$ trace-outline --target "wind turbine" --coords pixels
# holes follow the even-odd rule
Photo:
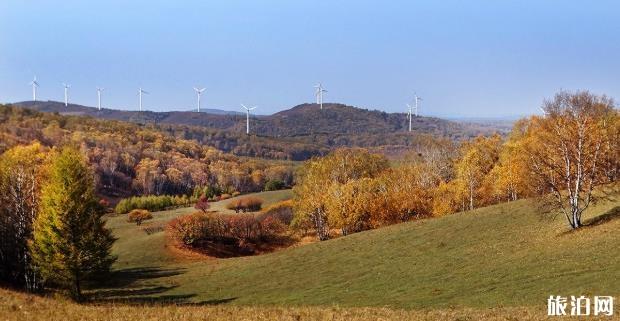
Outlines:
[[[423,100],[422,99],[421,97],[417,96],[417,94],[414,94],[415,100],[415,116],[419,116],[419,104],[418,106],[419,101]]]
[[[315,94],[317,101],[317,103],[318,105],[319,103],[321,111],[323,108],[323,93],[327,92],[328,91],[323,88],[321,83],[320,83],[313,87],[317,89],[316,90]]]
[[[142,94],[149,94],[149,93],[145,91],[140,87],[138,92],[139,94],[139,111],[142,111]]]
[[[101,108],[101,92],[105,90],[105,88],[103,88],[97,87],[96,89],[97,91],[98,105],[98,109],[100,112]]]
[[[200,107],[201,95],[205,90],[207,88],[204,88],[200,89],[196,87],[192,88],[196,91],[197,95],[197,102],[198,106],[197,111],[200,112]]]
[[[413,131],[412,130],[412,105],[408,104],[406,104],[408,108],[408,112],[407,115],[409,122],[409,132]]]
[[[68,105],[68,90],[71,86],[65,83],[63,83],[64,91],[64,97],[65,107],[69,106]]]
[[[252,107],[247,107],[243,104],[240,105],[246,110],[246,134],[250,135],[249,134],[249,119],[250,111],[255,109],[257,108],[256,106]]]
[[[37,102],[36,101],[36,90],[39,86],[39,83],[37,81],[36,76],[35,74],[33,81],[32,81],[28,84],[32,85],[33,97],[33,101]]]

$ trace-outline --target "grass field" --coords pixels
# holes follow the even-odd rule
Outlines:
[[[2,290],[0,304],[0,320],[23,320],[23,313],[29,312],[32,320],[62,320],[63,312],[75,315],[74,320],[175,320],[198,319],[238,320],[546,320],[546,300],[549,295],[612,295],[620,298],[620,261],[617,256],[620,242],[620,194],[616,195],[590,208],[585,217],[592,224],[576,232],[568,232],[562,217],[542,219],[532,201],[522,200],[443,217],[401,224],[323,242],[314,243],[257,256],[223,259],[186,256],[167,244],[164,231],[146,234],[143,227],[161,225],[176,216],[195,211],[191,208],[155,213],[155,219],[141,227],[126,222],[124,216],[110,217],[108,223],[118,239],[113,251],[118,257],[113,276],[107,286],[93,291],[97,305],[79,306],[63,300],[58,302],[43,298],[34,298]],[[269,204],[290,197],[290,190],[258,194]],[[226,201],[213,205],[213,209],[224,208]]]
[[[336,305],[344,307],[372,306],[411,309],[461,307],[486,308],[499,306],[543,306],[549,294],[566,295],[620,295],[620,261],[617,257],[619,240],[620,218],[569,234],[561,217],[543,221],[530,200],[522,200],[444,217],[396,225],[328,241],[282,250],[266,255],[225,259],[200,259],[181,257],[167,246],[163,231],[148,235],[139,227],[125,222],[123,217],[110,218],[109,224],[119,239],[113,250],[120,258],[115,266],[117,282],[99,293],[102,298],[128,300],[133,302],[174,300],[180,303],[223,303],[237,305]],[[613,198],[590,208],[587,217],[603,214],[617,218],[620,202],[617,195]],[[161,224],[178,215],[194,209],[182,209],[154,214],[156,219],[151,224]],[[276,193],[264,198],[274,200],[288,197]],[[223,203],[212,206],[217,209]]]
[[[407,310],[380,308],[301,307],[255,307],[220,305],[215,306],[201,305],[152,305],[100,304],[79,305],[62,298],[48,299],[0,289],[0,320],[7,321],[143,321],[168,320],[172,321],[183,320],[192,321],[196,320],[281,321],[403,321],[497,321],[518,320],[522,321],[541,320],[585,320],[577,317],[547,317],[544,311],[533,308],[508,308],[474,309],[469,308],[434,310]],[[614,320],[618,317],[591,317],[587,320]]]

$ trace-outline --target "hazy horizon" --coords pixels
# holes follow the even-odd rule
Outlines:
[[[39,3],[11,0],[0,3],[0,103],[32,100],[30,82],[35,74],[39,82],[38,100],[63,101],[63,82],[71,84],[70,103],[96,107],[96,86],[106,87],[101,101],[106,108],[136,110],[138,105],[137,91],[140,86],[151,93],[143,97],[145,109],[156,111],[195,109],[196,97],[192,86],[206,87],[201,107],[241,112],[240,103],[258,105],[257,114],[270,114],[304,103],[313,102],[314,85],[321,81],[327,90],[325,101],[390,112],[404,112],[415,90],[422,98],[421,114],[446,118],[494,118],[517,117],[537,113],[543,99],[552,97],[559,89],[572,90],[584,89],[619,98],[618,74],[620,62],[615,56],[620,50],[620,5],[612,0],[585,4],[575,1],[468,2],[450,1],[393,2],[349,1],[330,3],[303,1],[228,1],[223,3],[146,1],[90,3],[75,0]]]

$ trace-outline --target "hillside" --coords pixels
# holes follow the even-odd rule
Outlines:
[[[188,138],[174,130],[167,130],[151,125],[141,125],[135,123],[92,118],[83,116],[72,116],[32,111],[28,109],[0,105],[0,153],[19,145],[26,145],[37,142],[45,149],[67,145],[78,145],[88,158],[96,177],[98,194],[113,201],[119,197],[141,194],[155,194],[188,195],[193,193],[195,188],[202,188],[208,185],[218,187],[229,192],[235,191],[246,192],[263,190],[265,182],[269,180],[279,180],[291,185],[295,165],[290,162],[275,161],[245,157],[241,158]],[[253,173],[254,180],[247,179]],[[205,138],[210,137],[203,132]]]
[[[408,124],[405,113],[388,113],[375,110],[362,109],[342,104],[326,103],[322,111],[317,104],[301,104],[290,109],[266,116],[256,115],[252,116],[254,132],[261,136],[286,137],[328,133],[333,134],[388,134],[406,131]],[[245,114],[237,112],[231,112],[219,110],[206,111],[199,113],[188,111],[180,111],[160,112],[146,111],[142,112],[110,109],[104,109],[100,111],[95,108],[72,104],[65,107],[64,103],[52,101],[27,101],[13,104],[40,111],[79,115],[86,115],[101,118],[137,122],[199,126],[237,131],[243,131],[245,127]],[[436,134],[456,138],[473,136],[482,131],[490,131],[494,129],[483,129],[464,123],[454,122],[432,117],[423,117],[414,117],[413,124],[413,129],[419,133]]]
[[[110,218],[108,224],[119,238],[113,250],[119,257],[116,267],[114,286],[98,292],[101,299],[125,299],[133,302],[147,300],[172,300],[178,302],[219,302],[236,305],[337,305],[343,307],[370,306],[400,308],[422,308],[524,306],[543,307],[545,300],[550,294],[571,295],[620,295],[620,262],[614,254],[620,238],[617,232],[620,227],[620,195],[617,191],[613,197],[589,209],[585,216],[588,223],[600,222],[577,232],[566,232],[565,222],[560,216],[553,220],[542,220],[536,207],[530,200],[511,202],[438,218],[405,223],[322,242],[305,245],[259,256],[225,259],[189,259],[174,252],[167,244],[163,232],[147,234],[140,228],[126,222],[123,216]],[[159,226],[178,215],[192,211],[188,209],[156,213],[152,225]]]
[[[374,148],[379,151],[388,150],[394,154],[402,153],[422,139],[442,137],[457,141],[483,134],[487,135],[496,132],[505,133],[507,128],[469,123],[459,123],[432,117],[414,117],[413,122],[413,133],[407,131],[408,122],[405,113],[389,113],[373,110],[362,109],[340,104],[324,104],[324,109],[320,110],[316,104],[304,104],[267,116],[252,116],[251,124],[252,140],[248,139],[245,134],[245,115],[200,113],[184,111],[158,112],[146,111],[142,112],[105,109],[99,111],[95,108],[71,104],[65,108],[63,103],[50,101],[44,102],[30,102],[17,103],[13,105],[40,111],[74,115],[80,115],[146,124],[154,124],[172,132],[182,133],[183,138],[197,140],[204,144],[242,156],[255,156],[280,159],[303,160],[316,155],[322,155],[336,147],[359,147]]]

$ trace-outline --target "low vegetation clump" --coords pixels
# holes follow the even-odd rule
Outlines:
[[[203,195],[197,201],[194,206],[194,208],[201,211],[205,213],[209,210],[210,206],[208,197]]]
[[[153,218],[153,216],[148,210],[136,209],[128,213],[128,217],[127,218],[128,222],[134,222],[139,226],[144,221],[149,220]]]
[[[153,195],[149,196],[139,196],[122,199],[116,206],[114,211],[118,214],[125,214],[135,209],[144,209],[153,212],[181,206],[188,206],[193,200],[185,195],[181,196],[159,195]]]
[[[263,200],[257,197],[251,196],[245,196],[247,197],[242,197],[232,200],[226,205],[227,209],[233,210],[237,213],[241,212],[245,213],[246,212],[256,212],[261,210],[263,202]]]
[[[272,245],[284,242],[287,237],[288,224],[275,215],[267,215],[257,216],[250,214],[227,215],[219,214],[206,214],[202,212],[197,212],[192,214],[178,217],[169,222],[168,231],[175,240],[190,248],[202,251],[214,256],[226,256],[249,255],[266,250]]]
[[[285,184],[283,181],[279,180],[270,180],[265,183],[264,191],[272,191],[279,190],[285,188]]]
[[[293,219],[293,200],[287,200],[285,201],[281,201],[274,204],[265,209],[258,215],[259,219],[263,219],[269,217],[273,217],[277,219],[286,225],[290,225]]]

